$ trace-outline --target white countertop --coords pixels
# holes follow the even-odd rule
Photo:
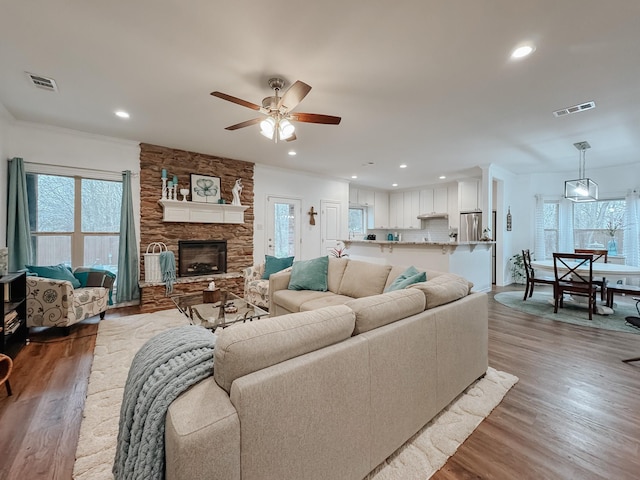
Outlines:
[[[495,241],[469,241],[465,242],[451,241],[440,242],[434,241],[400,241],[378,240],[340,240],[347,246],[350,244],[361,244],[384,245],[408,245],[431,246],[450,246],[473,245],[488,245],[495,244]]]

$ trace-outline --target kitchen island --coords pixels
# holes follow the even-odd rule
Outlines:
[[[491,290],[491,249],[495,241],[447,242],[423,242],[372,240],[342,240],[351,259],[367,261],[382,264],[414,266],[420,268],[455,273],[474,283],[473,291],[482,292],[487,292]]]

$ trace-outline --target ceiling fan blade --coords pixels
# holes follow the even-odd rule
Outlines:
[[[226,127],[225,129],[228,130],[235,130],[249,126],[256,124],[262,121],[264,119],[260,117],[259,118],[255,118],[250,120]]]
[[[300,81],[296,81],[283,95],[280,99],[277,107],[278,109],[283,105],[287,108],[287,112],[293,110],[304,98],[308,94],[312,87],[305,83]]]
[[[296,113],[298,112],[289,114],[290,120],[309,123],[329,124],[334,125],[338,125],[341,121],[341,117],[320,114],[306,113]]]
[[[213,91],[211,95],[237,104],[260,112],[261,107],[255,104],[241,99],[218,91]]]
[[[291,142],[297,139],[296,135],[295,134],[295,133],[290,136],[290,137],[286,139],[286,142]]]

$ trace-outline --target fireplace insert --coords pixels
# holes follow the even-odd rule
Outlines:
[[[214,274],[226,273],[227,255],[227,240],[189,240],[189,241],[178,241],[179,252],[178,257],[178,273],[179,277],[200,276]]]

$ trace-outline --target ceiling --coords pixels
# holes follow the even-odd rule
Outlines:
[[[206,0],[114,0],[103,2],[76,0],[20,1],[0,0],[0,102],[17,121],[34,122],[275,166],[328,174],[360,184],[384,189],[413,187],[466,176],[492,163],[516,173],[578,172],[579,154],[572,143],[585,140],[591,144],[585,167],[624,165],[638,161],[637,146],[640,135],[640,27],[640,3],[636,0],[536,0],[526,4],[509,0],[407,0],[400,2],[364,0],[308,2],[239,0],[225,2]],[[223,128],[256,117],[254,111],[209,95],[214,89],[255,103],[272,94],[266,80],[279,75],[290,84],[299,79],[314,87],[295,111],[342,116],[340,126],[297,124],[296,142],[275,144],[259,134],[257,125],[232,132]],[[57,94],[33,87],[25,71],[55,79]],[[556,119],[552,111],[589,101],[597,103],[594,109]],[[525,59],[510,60],[510,51],[523,42],[534,42],[537,51]],[[124,121],[113,114],[120,108],[132,115]],[[295,148],[295,158],[286,154]]]

